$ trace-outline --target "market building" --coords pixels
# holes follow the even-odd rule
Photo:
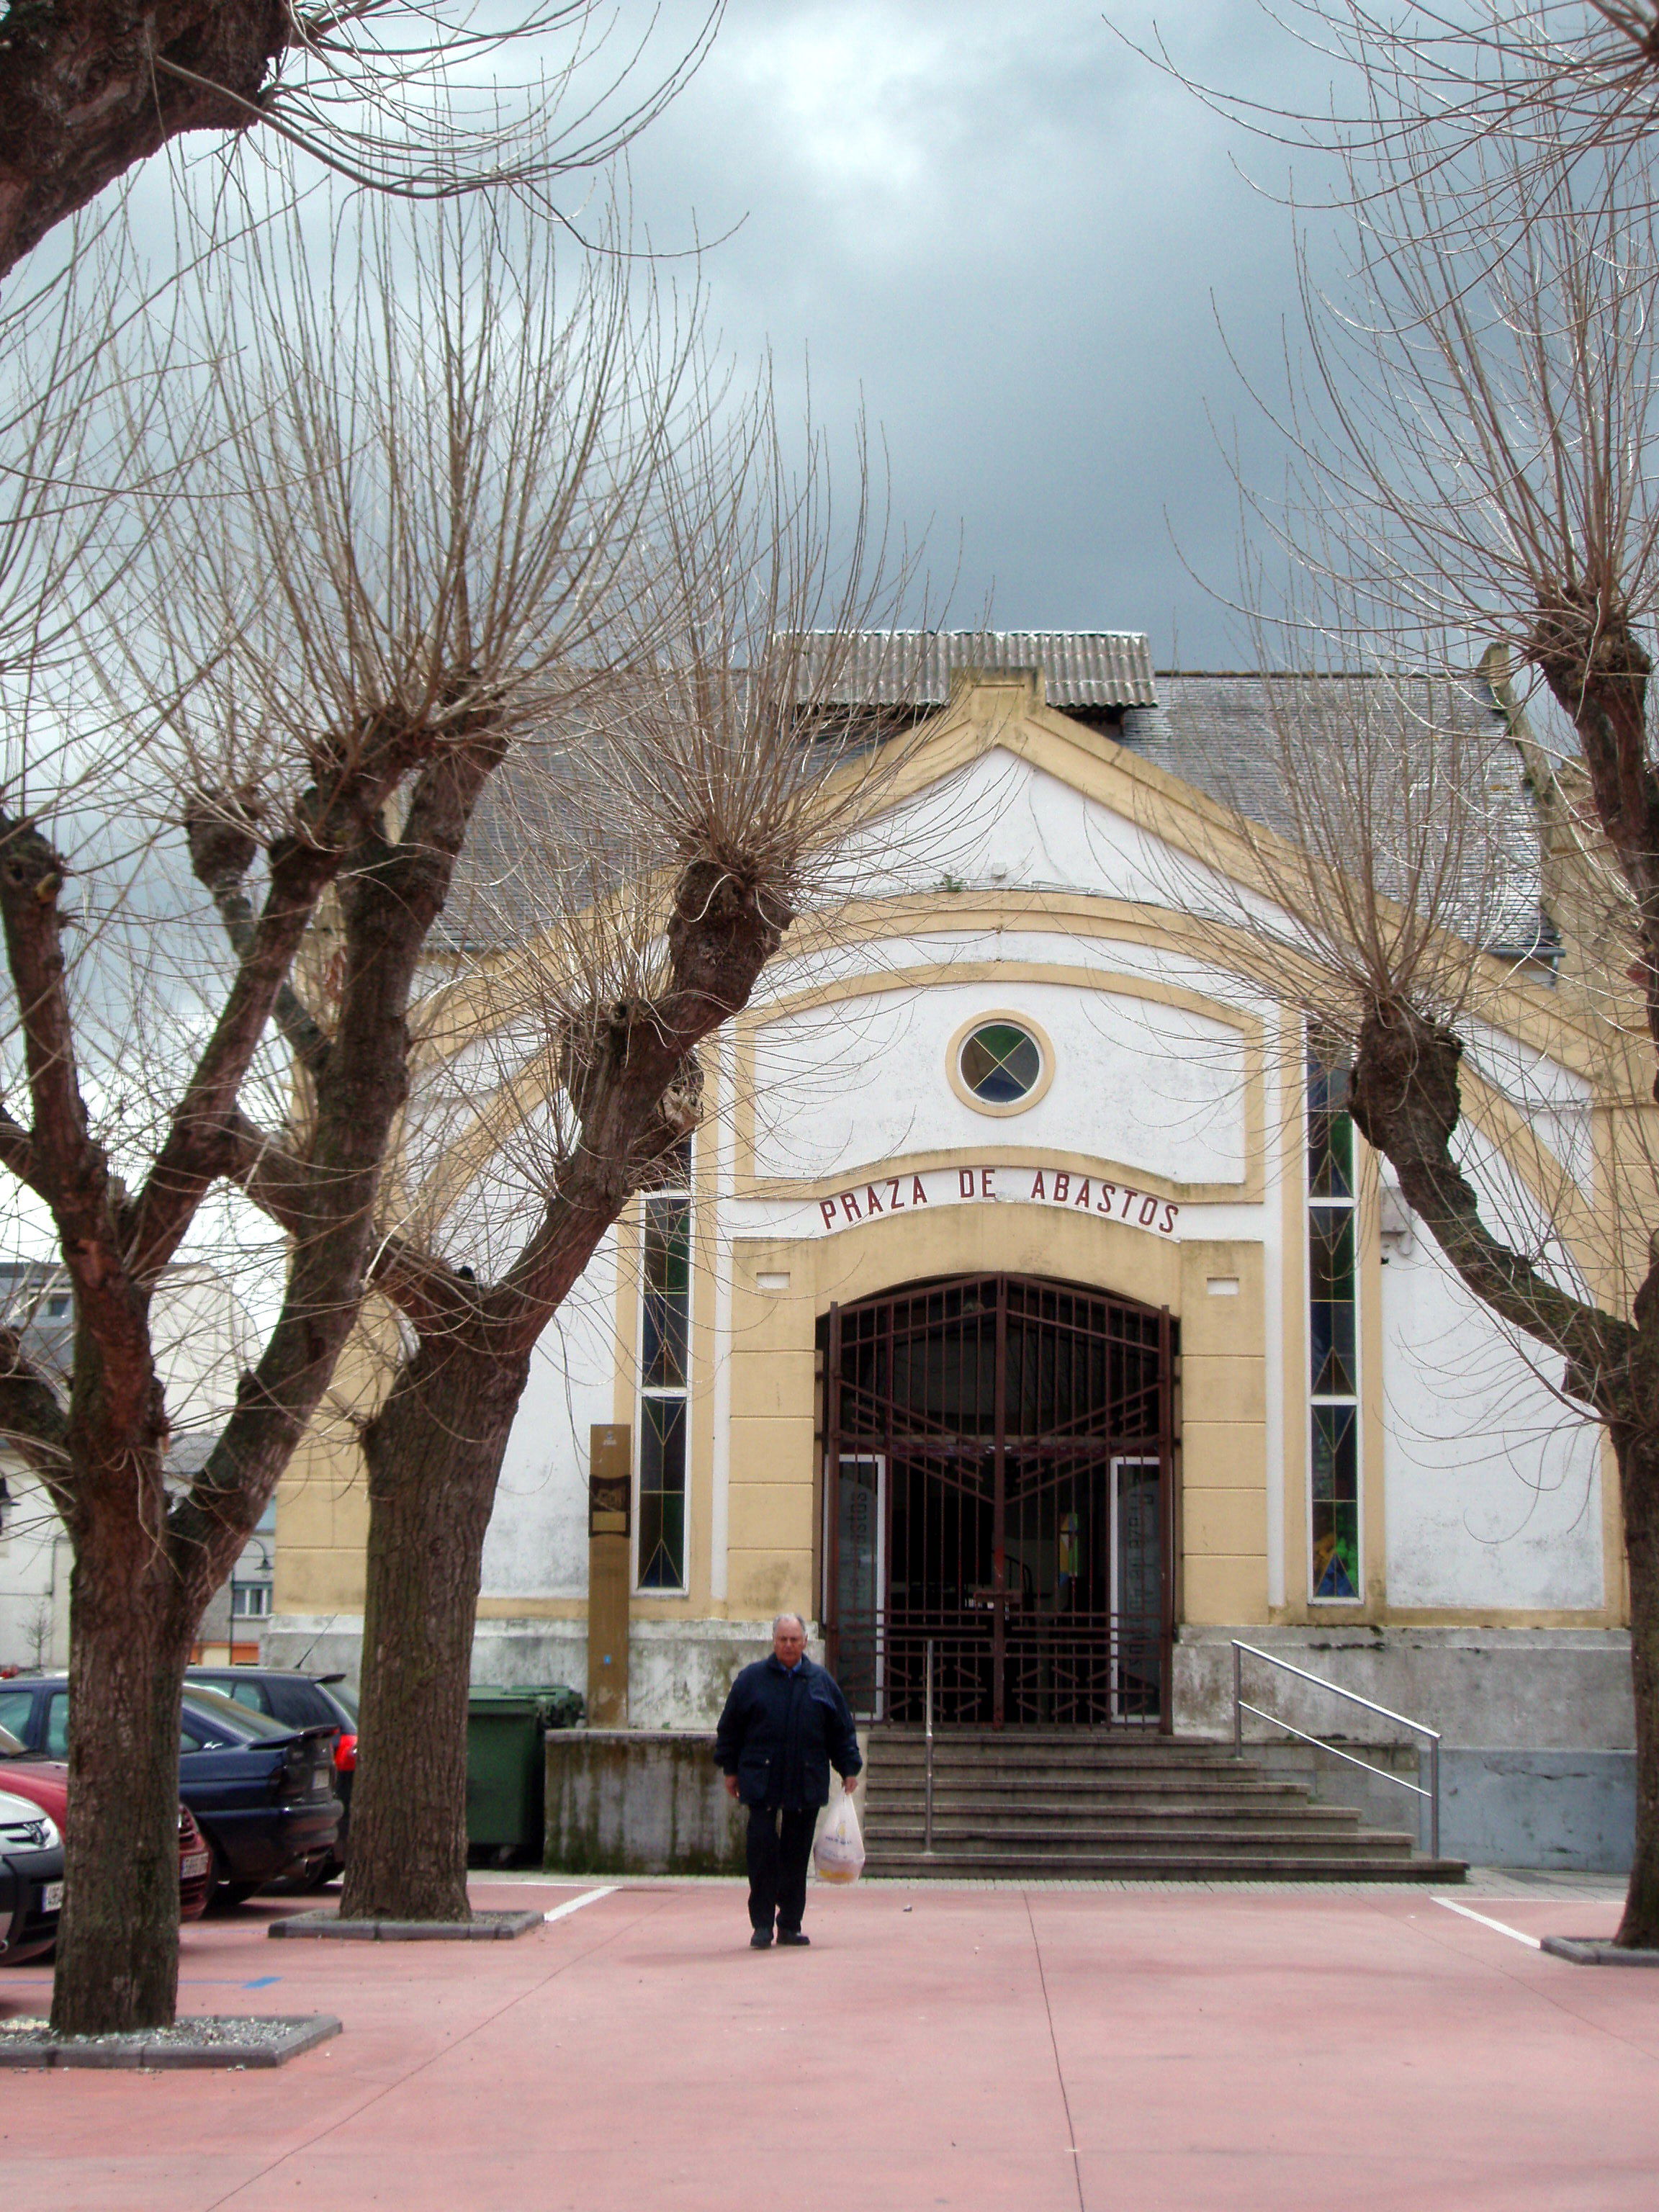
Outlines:
[[[931,1644],[939,1722],[1225,1731],[1233,1638],[1268,1646],[1501,1760],[1627,1754],[1632,1738],[1621,1534],[1612,1456],[1561,1401],[1545,1364],[1510,1340],[1456,1283],[1354,1132],[1302,1016],[1229,957],[1227,915],[1256,896],[1234,809],[1273,826],[1282,811],[1260,678],[1152,672],[1142,637],[1094,632],[941,638],[928,651],[915,734],[856,899],[793,931],[757,1000],[708,1054],[705,1109],[679,1188],[635,1201],[544,1343],[512,1437],[485,1557],[475,1679],[587,1685],[593,1432],[628,1475],[602,1532],[627,1528],[625,1689],[613,1705],[635,1728],[704,1727],[779,1608],[801,1610],[867,1722],[915,1720]],[[1504,1214],[1595,1285],[1613,1111],[1552,897],[1549,839],[1511,708],[1483,678],[1460,706],[1493,734],[1494,803],[1511,831],[1492,993],[1465,1066],[1470,1170]],[[349,1437],[334,1430],[301,1451],[282,1488],[269,1659],[356,1668],[365,1498]],[[864,701],[881,704],[898,651],[875,636],[858,662]]]

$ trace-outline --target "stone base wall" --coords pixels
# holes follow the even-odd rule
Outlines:
[[[630,1627],[629,1721],[636,1729],[713,1729],[738,1670],[772,1649],[770,1620],[635,1621]],[[480,1620],[474,1632],[471,1681],[514,1688],[562,1683],[587,1694],[587,1635],[584,1620]],[[355,1691],[361,1670],[362,1625],[360,1617],[278,1615],[267,1621],[260,1644],[263,1664],[343,1673]],[[814,1638],[807,1647],[812,1657],[823,1659],[822,1642]]]
[[[362,1638],[361,1617],[353,1615],[307,1616],[271,1615],[260,1627],[260,1663],[269,1667],[301,1669],[311,1674],[341,1674],[355,1696],[359,1687]]]
[[[1516,1751],[1483,1747],[1442,1747],[1440,1852],[1477,1866],[1627,1875],[1633,1853],[1635,1806],[1634,1753],[1613,1751]],[[1304,1784],[1316,1802],[1354,1806],[1370,1827],[1407,1832],[1425,1852],[1430,1842],[1428,1808],[1406,1790],[1294,1741],[1251,1744],[1247,1756],[1261,1771]],[[1386,1771],[1427,1788],[1428,1763],[1413,1745],[1366,1745],[1363,1757]]]
[[[554,1730],[546,1735],[545,1863],[549,1870],[582,1874],[659,1875],[738,1875],[744,1871],[746,1814],[728,1796],[714,1761],[713,1730]]]
[[[1175,1724],[1177,1733],[1231,1737],[1232,1724],[1232,1639],[1236,1637],[1323,1679],[1439,1730],[1446,1745],[1520,1751],[1551,1749],[1630,1751],[1635,1744],[1628,1632],[1620,1631],[1415,1627],[1182,1627],[1174,1653]],[[1399,1728],[1247,1656],[1244,1662],[1243,1698],[1310,1733],[1377,1744],[1401,1739]],[[1246,1734],[1253,1741],[1271,1741],[1273,1731],[1247,1716]]]

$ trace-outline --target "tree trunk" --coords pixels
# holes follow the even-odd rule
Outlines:
[[[1623,1917],[1615,1941],[1626,1948],[1659,1948],[1659,1437],[1622,1435],[1615,1428],[1614,1439],[1620,1468],[1630,1587],[1632,1683],[1637,1752],[1635,1849]]]
[[[501,1358],[453,1339],[428,1343],[401,1371],[387,1402],[363,1438],[370,1496],[359,1746],[342,1917],[447,1921],[468,1919],[466,1808],[468,1686],[483,1546],[508,1433],[529,1373],[528,1356]]]
[[[65,1890],[52,2010],[52,2026],[60,2033],[89,2034],[169,2026],[175,2013],[179,1923],[179,1764],[181,1690],[190,1656],[194,1614],[173,1575],[159,1534],[143,1529],[129,1493],[125,1512],[106,1508],[82,1528],[72,1574],[73,1638],[70,1674],[70,1795]]]

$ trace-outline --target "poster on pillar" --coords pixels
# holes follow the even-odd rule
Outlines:
[[[621,1728],[628,1726],[632,1468],[631,1430],[626,1424],[595,1424],[591,1427],[589,1473],[588,1723],[594,1728]]]

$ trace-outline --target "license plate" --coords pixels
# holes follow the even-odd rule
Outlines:
[[[187,1854],[181,1858],[181,1877],[187,1880],[193,1879],[206,1873],[210,1864],[210,1855],[206,1851]]]
[[[42,1910],[48,1912],[62,1911],[64,1892],[64,1884],[62,1881],[45,1885],[42,1893]]]

